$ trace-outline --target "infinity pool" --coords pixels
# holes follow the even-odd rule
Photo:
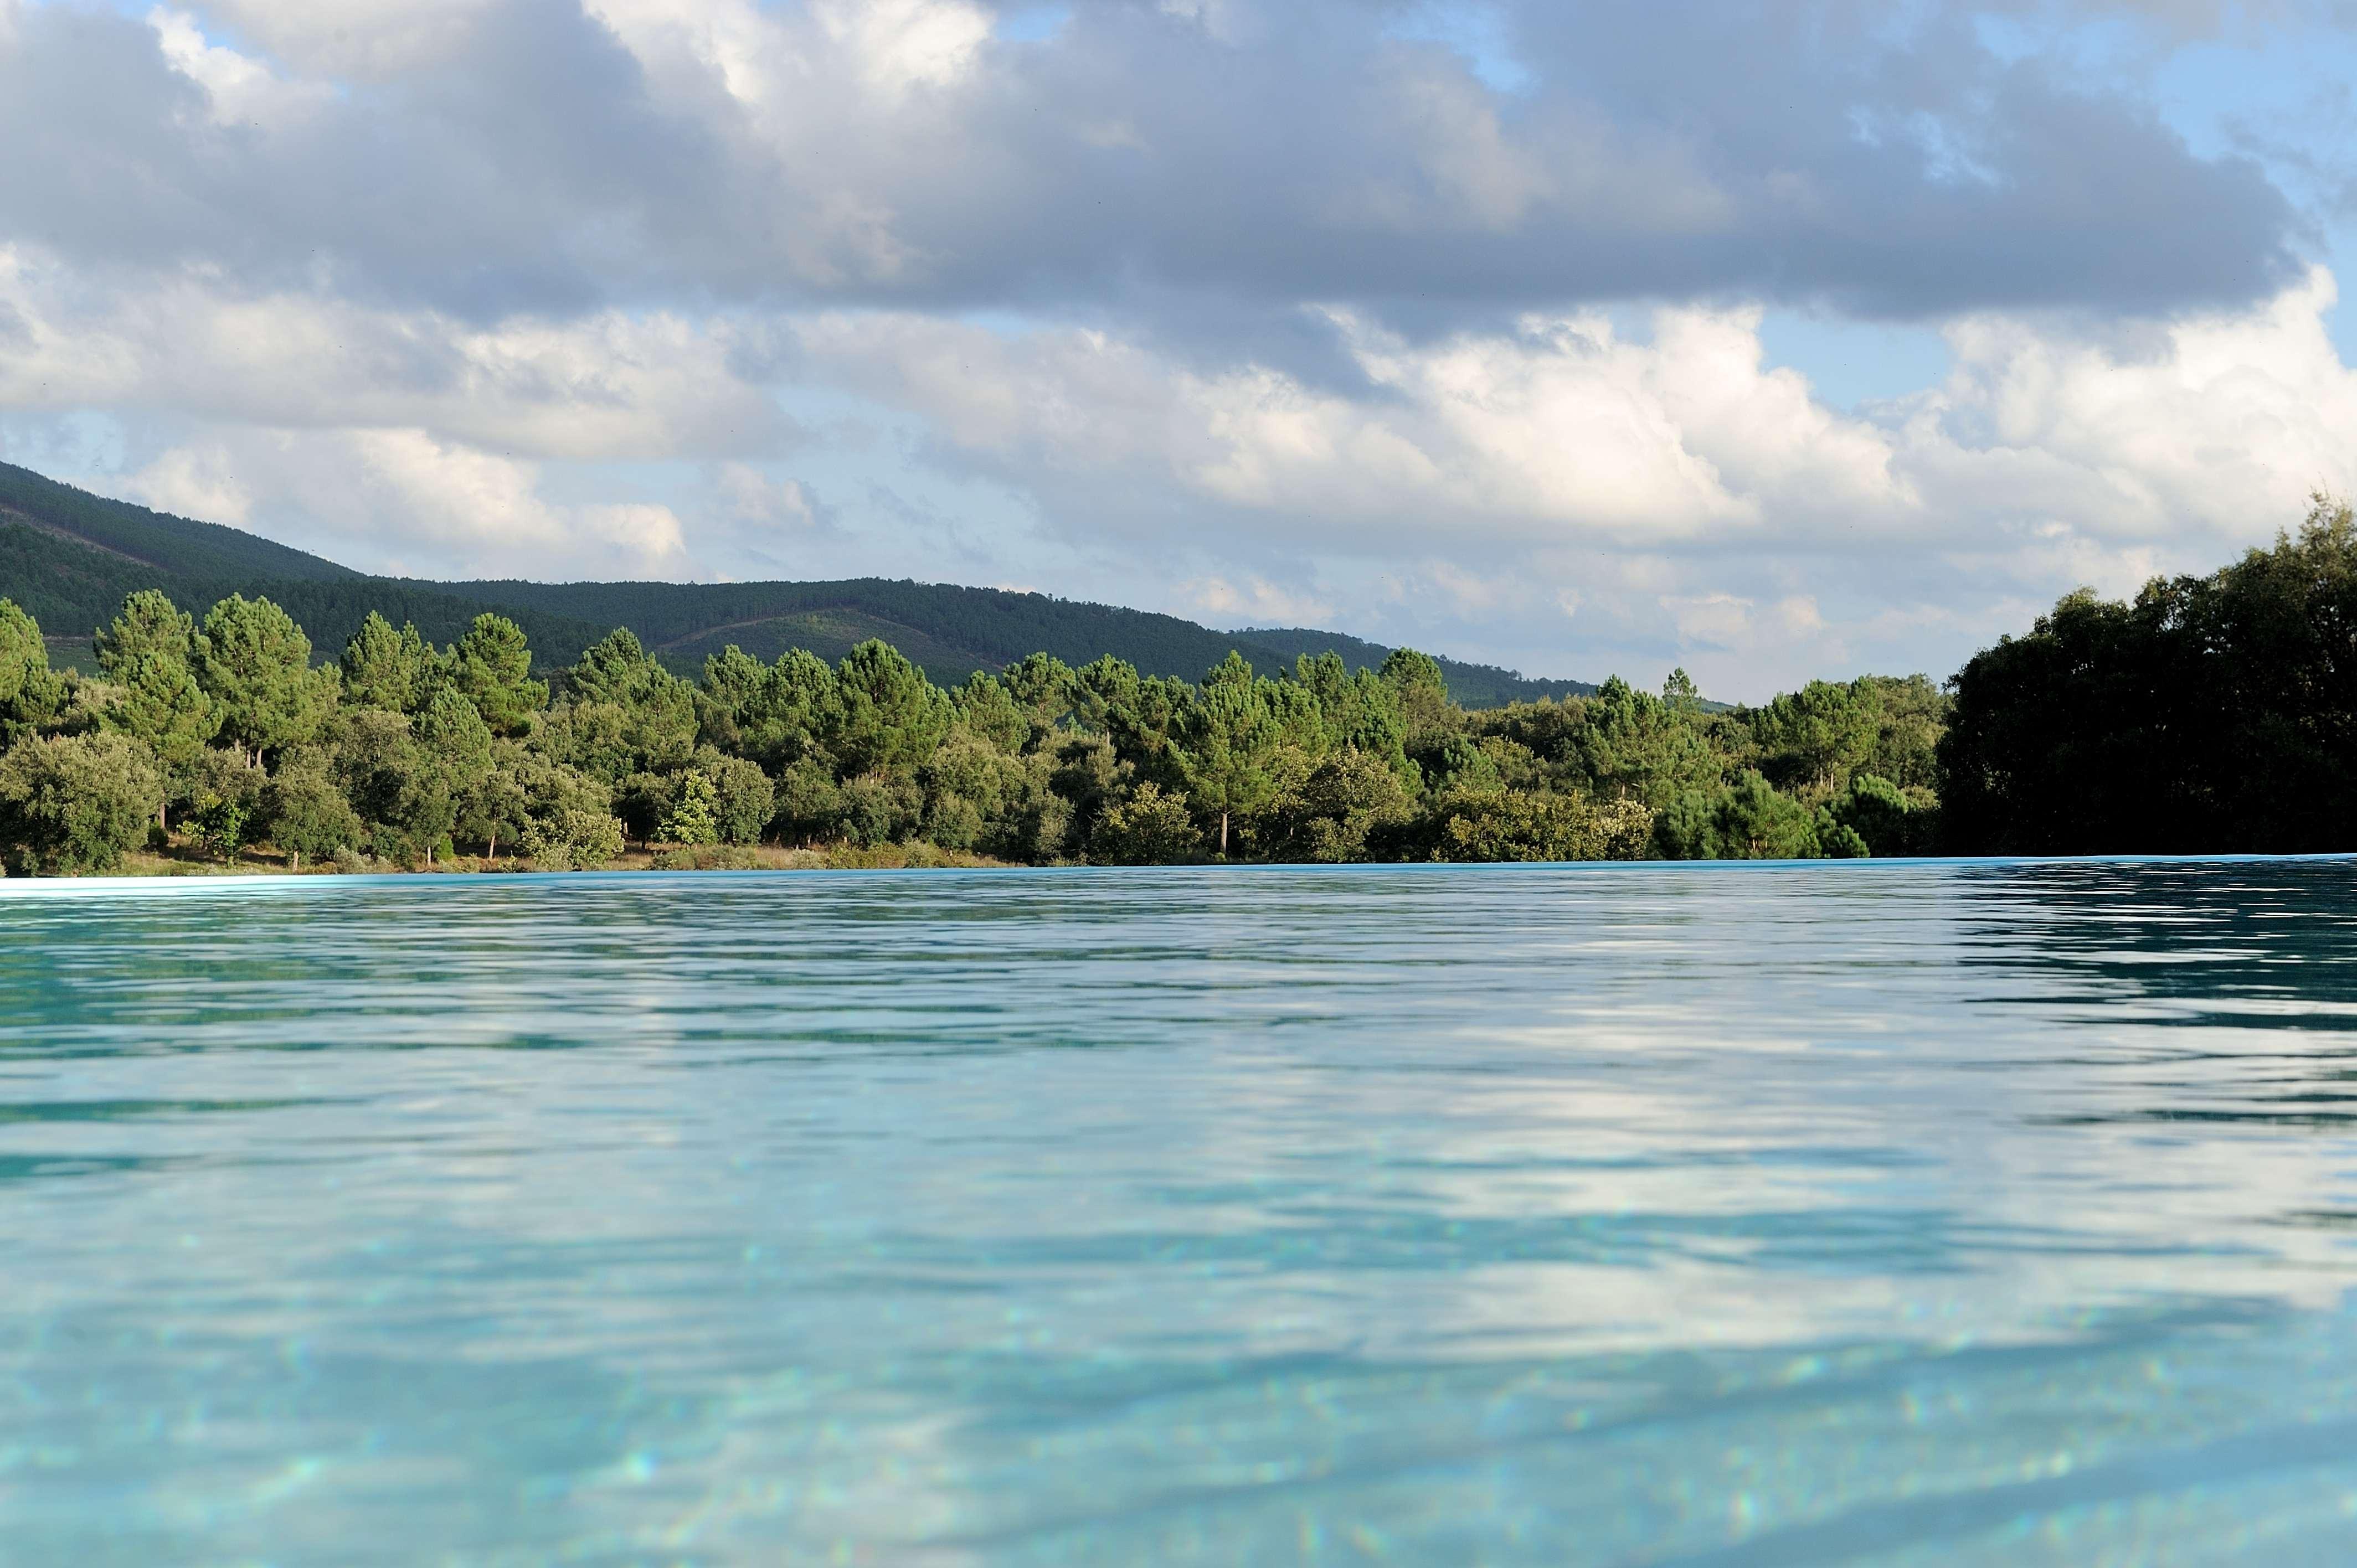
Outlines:
[[[1640,1564],[2342,1563],[2357,1542],[2357,862],[345,877],[0,886],[0,1563],[21,1564],[1516,1563]]]

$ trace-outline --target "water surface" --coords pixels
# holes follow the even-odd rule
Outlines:
[[[0,886],[0,1563],[11,1564],[1346,1563],[1647,1564],[2339,1563],[2357,1554],[2357,864],[2259,862],[388,878]]]

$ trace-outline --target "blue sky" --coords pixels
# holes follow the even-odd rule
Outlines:
[[[1730,697],[1865,670],[1944,672],[2078,584],[2125,593],[2152,572],[2204,570],[2296,519],[2309,490],[2357,487],[2357,309],[2338,297],[2357,235],[2357,42],[2329,0],[1588,5],[1394,0],[0,0],[0,138],[31,154],[0,165],[0,455],[113,493],[263,532],[361,566],[433,575],[805,577],[868,574],[1023,586],[1240,624],[1317,624],[1549,674],[1657,680],[1680,663]]]

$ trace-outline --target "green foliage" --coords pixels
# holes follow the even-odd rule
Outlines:
[[[215,860],[233,860],[245,846],[253,842],[247,808],[233,799],[213,798],[201,801],[189,824],[198,843]]]
[[[1105,809],[1090,838],[1091,857],[1108,865],[1181,863],[1199,854],[1203,838],[1195,826],[1189,802],[1183,794],[1165,795],[1157,785],[1147,780],[1126,799]]]
[[[661,827],[661,836],[667,842],[685,845],[707,845],[721,842],[717,790],[710,776],[699,770],[681,775],[678,792]]]
[[[310,641],[282,608],[266,598],[250,601],[233,594],[209,610],[195,641],[195,671],[200,689],[221,711],[221,736],[257,756],[313,736],[336,702],[337,683],[332,671],[310,670]]]
[[[2347,506],[2319,496],[2299,531],[2207,576],[2151,580],[2131,604],[2103,600],[2086,590],[2065,596],[2024,636],[2005,638],[1975,656],[1953,680],[1953,710],[1938,750],[1938,786],[1944,839],[1957,852],[1975,854],[2230,852],[2293,853],[2345,849],[2357,801],[2357,523]]]
[[[1592,793],[1600,797],[1634,799],[1658,812],[1689,792],[1716,790],[1728,775],[1730,757],[1712,734],[1709,718],[1690,702],[1665,700],[1637,690],[1617,677],[1607,681],[1594,696],[1566,705],[1575,719],[1564,736],[1560,763]]]
[[[1852,778],[1846,792],[1824,809],[1819,835],[1830,848],[1835,841],[1835,829],[1847,832],[1843,846],[1856,845],[1850,857],[1869,854],[1878,858],[1933,854],[1938,846],[1939,817],[1936,802],[1924,789],[1907,790],[1877,775],[1860,773]]]
[[[701,647],[669,609],[644,627],[673,660],[696,646],[702,679],[684,681],[629,628],[583,638],[551,703],[524,634],[554,604],[603,605],[599,585],[483,585],[522,605],[514,616],[472,608],[463,622],[379,615],[347,601],[350,638],[335,669],[312,671],[305,631],[270,599],[224,596],[196,626],[167,593],[133,595],[98,639],[102,681],[52,677],[32,618],[0,604],[0,741],[97,738],[129,746],[189,810],[182,822],[221,854],[256,835],[298,857],[414,862],[459,843],[490,855],[521,850],[541,867],[604,865],[631,835],[673,843],[678,864],[716,865],[767,834],[893,865],[981,855],[1011,860],[1491,860],[1914,854],[1934,846],[1944,815],[1930,786],[1964,742],[1941,743],[1951,703],[1921,677],[1814,683],[1751,713],[1712,709],[1679,672],[1653,697],[1623,682],[1469,714],[1449,698],[1453,670],[1412,650],[1293,649],[1278,679],[1255,673],[1249,643],[1233,644],[1197,684],[1110,656],[1075,667],[1047,642],[942,689],[920,661],[872,638],[847,645],[838,664],[775,643]],[[2058,607],[2083,654],[2108,635],[2119,648],[2199,622],[2214,667],[2221,628],[2289,646],[2331,578],[2244,564],[2243,601],[2188,590],[2131,608]],[[686,617],[696,594],[654,584],[627,590]],[[360,594],[356,579],[310,583],[304,593]],[[2291,747],[2281,725],[2251,733]],[[740,596],[756,610],[771,585]]]
[[[65,708],[68,693],[64,681],[49,671],[45,646],[38,621],[10,600],[0,596],[0,744],[6,744],[56,718]]]
[[[866,774],[880,768],[912,767],[928,757],[950,727],[952,705],[919,669],[888,644],[871,640],[856,647],[837,667],[835,697],[823,716],[823,736],[829,749],[845,774]]]
[[[147,745],[171,779],[184,774],[218,732],[222,714],[201,689],[187,662],[162,650],[144,650],[115,667],[116,683],[110,687],[101,717],[103,727],[131,736]]]
[[[534,714],[547,703],[548,684],[531,678],[532,655],[524,631],[508,618],[487,611],[476,617],[466,635],[458,640],[449,659],[450,678],[459,694],[467,698],[495,736],[512,737],[529,733]]]
[[[1216,819],[1218,854],[1228,854],[1233,816],[1255,811],[1274,794],[1278,780],[1272,769],[1280,741],[1280,723],[1265,682],[1255,679],[1250,665],[1233,651],[1207,675],[1194,702],[1179,705],[1171,737],[1171,755],[1197,809]]]
[[[0,755],[0,842],[12,869],[24,874],[75,874],[113,869],[145,839],[148,823],[162,807],[163,783],[159,768],[140,743],[125,735],[104,734],[20,737]]]
[[[714,818],[720,843],[748,846],[759,843],[775,811],[776,787],[759,767],[743,758],[714,755],[699,759],[698,771],[714,784]]]
[[[421,744],[406,716],[378,709],[344,710],[330,735],[334,775],[363,825],[365,847],[375,855],[404,864],[430,857],[455,827],[457,812],[447,778],[432,748]]]
[[[539,869],[552,871],[598,869],[621,854],[625,843],[621,822],[609,814],[567,805],[545,816],[533,817],[522,845]]]
[[[346,645],[339,661],[344,701],[350,703],[416,716],[449,677],[447,662],[420,636],[413,622],[396,631],[382,615],[372,610]]]
[[[654,661],[630,630],[619,628],[588,650],[565,674],[566,702],[553,721],[569,731],[568,741],[559,744],[583,769],[614,783],[632,772],[670,770],[683,763],[694,745],[698,725],[694,690]]]
[[[1381,756],[1346,746],[1281,783],[1255,835],[1255,845],[1270,859],[1336,863],[1362,861],[1383,855],[1415,816],[1414,803],[1397,771]]]
[[[1762,772],[1787,789],[1803,785],[1824,794],[1846,786],[1851,771],[1864,762],[1881,736],[1883,715],[1878,688],[1864,681],[1843,684],[1817,681],[1793,693],[1779,696],[1754,715],[1754,730],[1762,757]]]
[[[1816,813],[1800,800],[1778,791],[1760,771],[1746,770],[1733,786],[1707,793],[1694,791],[1682,796],[1656,823],[1656,849],[1667,858],[1730,860],[1819,858],[1825,854]]]
[[[305,856],[319,861],[357,846],[364,835],[363,824],[338,786],[326,751],[306,746],[285,752],[261,796],[259,831],[264,839],[289,854],[295,870]]]
[[[98,633],[93,645],[101,670],[119,679],[141,658],[156,655],[186,668],[193,660],[195,649],[195,622],[160,590],[147,589],[127,595],[113,620]]]
[[[1436,803],[1431,826],[1432,859],[1457,862],[1549,862],[1639,859],[1646,854],[1652,842],[1653,815],[1640,800],[1622,799],[1599,801],[1585,796],[1536,795],[1502,791],[1450,794]]]

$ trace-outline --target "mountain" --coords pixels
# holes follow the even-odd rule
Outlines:
[[[705,656],[733,642],[766,660],[795,646],[834,660],[870,637],[891,642],[942,685],[1043,650],[1076,666],[1112,652],[1148,673],[1196,678],[1234,648],[1264,673],[1291,667],[1297,656],[1334,650],[1353,669],[1378,666],[1392,649],[1342,634],[1297,628],[1222,632],[1171,616],[1009,591],[879,579],[751,584],[439,582],[372,576],[251,534],[91,495],[24,468],[0,463],[0,595],[15,600],[40,621],[59,663],[89,662],[92,631],[111,619],[127,593],[156,586],[195,613],[231,592],[273,597],[307,630],[322,660],[339,650],[371,609],[438,642],[454,642],[479,612],[494,609],[519,623],[543,663],[561,667],[616,626],[629,626],[665,664],[684,674],[699,672]],[[1582,682],[1529,680],[1513,671],[1440,659],[1452,694],[1471,706],[1594,691]]]

